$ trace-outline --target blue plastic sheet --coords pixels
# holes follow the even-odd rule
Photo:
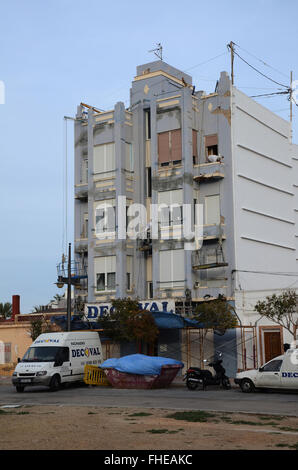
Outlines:
[[[171,365],[176,364],[182,367],[185,365],[181,362],[170,358],[154,356],[148,356],[141,354],[134,354],[132,355],[124,356],[120,358],[112,358],[105,361],[99,366],[102,368],[113,368],[121,372],[134,374],[147,375],[160,375],[161,371],[161,367],[164,365]]]

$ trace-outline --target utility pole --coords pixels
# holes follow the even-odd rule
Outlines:
[[[231,41],[230,42],[228,45],[229,49],[230,49],[231,57],[231,80],[233,86],[234,84],[234,45],[235,43]]]
[[[71,331],[71,287],[73,286],[80,289],[80,281],[79,276],[75,275],[75,273],[72,277],[71,268],[71,243],[69,243],[68,260],[68,267],[67,276],[64,277],[64,262],[65,258],[63,254],[62,263],[62,268],[59,268],[58,264],[58,278],[56,284],[58,288],[62,288],[65,285],[67,285],[67,331]],[[80,276],[83,277],[88,277],[86,276]]]

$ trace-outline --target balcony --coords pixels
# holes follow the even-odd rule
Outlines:
[[[79,238],[75,239],[75,244],[74,249],[76,253],[80,253],[87,252],[88,250],[88,237],[82,236]]]
[[[224,224],[216,224],[214,225],[204,225],[203,228],[203,242],[210,242],[227,239],[224,233]]]
[[[75,192],[75,199],[77,199],[83,202],[87,202],[88,200],[88,184],[87,182],[85,183],[76,184],[75,187],[74,194]]]
[[[220,268],[228,266],[228,264],[225,260],[221,243],[218,243],[216,247],[211,249],[200,250],[193,252],[192,260],[192,264],[193,270],[202,270],[209,269]]]
[[[199,182],[197,183],[206,182],[212,182],[217,181],[224,178],[225,175],[224,170],[224,164],[220,161],[214,161],[216,162],[211,162],[200,164],[194,166],[194,181]]]
[[[150,228],[146,228],[143,234],[142,232],[138,238],[137,236],[137,246],[139,251],[145,252],[146,255],[151,255],[152,253],[152,243],[151,232]]]

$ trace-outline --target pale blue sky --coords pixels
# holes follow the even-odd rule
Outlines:
[[[176,0],[125,1],[75,0],[2,0],[0,19],[0,80],[4,81],[6,89],[6,102],[0,108],[0,302],[10,301],[13,294],[21,295],[21,313],[30,312],[34,305],[45,304],[59,291],[54,284],[56,280],[56,265],[62,255],[64,130],[63,115],[74,116],[77,105],[82,101],[104,109],[111,109],[118,100],[128,105],[130,83],[138,65],[155,60],[155,56],[148,52],[158,41],[162,43],[166,62],[192,75],[196,89],[213,91],[221,70],[230,71],[230,61],[226,44],[232,40],[241,47],[238,51],[247,61],[278,82],[288,85],[290,70],[294,71],[294,78],[298,79],[297,52],[298,36],[297,29],[298,5],[296,0],[253,0],[249,2],[231,1],[195,1],[186,3]],[[274,92],[280,87],[258,75],[236,58],[235,63],[235,85],[249,95]],[[70,200],[69,198],[68,240],[72,242],[73,230],[72,172],[73,142],[72,124],[68,124]],[[285,97],[257,99],[287,120],[289,116],[289,104]],[[298,141],[297,107],[294,111],[294,141]],[[261,63],[257,58],[262,59],[278,72]]]

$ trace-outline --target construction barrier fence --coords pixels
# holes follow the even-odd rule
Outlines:
[[[111,385],[106,376],[103,370],[102,370],[96,366],[89,365],[85,365],[84,370],[84,382],[89,385],[96,385],[109,386]]]

